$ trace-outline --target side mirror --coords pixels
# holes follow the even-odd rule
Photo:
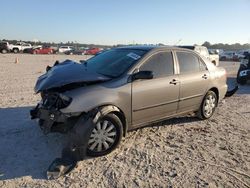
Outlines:
[[[151,71],[140,71],[132,75],[132,80],[135,81],[133,80],[144,79],[152,79],[153,77],[153,72]]]

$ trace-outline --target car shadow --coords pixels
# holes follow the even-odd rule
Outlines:
[[[239,88],[237,92],[235,93],[238,94],[250,94],[250,81],[246,82],[248,83],[244,85],[241,85],[237,84],[236,77],[228,77],[227,80],[228,90],[232,90],[236,85],[239,85]]]
[[[0,146],[1,150],[0,155],[0,180],[7,180],[11,179],[20,178],[27,176],[31,177],[33,179],[47,179],[46,172],[49,166],[54,159],[61,156],[61,152],[64,145],[67,140],[66,135],[58,134],[54,133],[46,135],[43,134],[35,120],[30,120],[29,111],[32,107],[28,106],[25,107],[0,108]],[[159,122],[157,124],[149,125],[150,126],[159,126],[159,124],[165,125],[172,124],[181,125],[188,122],[197,121],[197,118],[189,117],[179,117],[181,118],[176,118]],[[94,157],[85,157],[84,161],[85,160],[91,159]]]
[[[45,173],[48,167],[53,160],[57,157],[61,157],[61,150],[64,143],[64,139],[65,135],[56,134],[44,135],[43,134],[38,126],[36,121],[31,121],[29,115],[29,111],[32,107],[29,106],[25,107],[0,108],[0,149],[1,147],[0,156],[0,180],[5,180],[23,177],[26,176],[30,176],[34,179],[45,179]]]

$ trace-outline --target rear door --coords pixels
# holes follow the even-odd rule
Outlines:
[[[178,113],[183,112],[189,111],[196,110],[198,109],[205,94],[208,88],[209,78],[209,72],[207,69],[205,64],[199,56],[194,53],[186,51],[178,51],[177,50],[176,55],[178,61],[179,69],[180,93],[180,99],[178,107]]]
[[[175,75],[174,66],[173,56],[171,51],[166,51],[162,52],[158,52],[154,54],[150,57],[139,67],[139,71],[153,71],[154,75],[154,78],[149,80],[137,80],[132,83],[132,120],[134,126],[138,126],[147,122],[158,120],[165,117],[176,113],[177,109],[178,100],[179,94],[179,90],[178,75]]]

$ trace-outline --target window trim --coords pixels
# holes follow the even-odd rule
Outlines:
[[[176,67],[176,63],[173,50],[169,49],[165,50],[161,50],[153,52],[149,55],[145,57],[143,58],[145,59],[141,59],[141,61],[137,63],[137,64],[133,69],[132,73],[136,73],[135,72],[140,70],[141,66],[142,66],[153,56],[157,54],[165,52],[167,53],[171,53],[172,58],[173,62],[173,74],[171,75],[167,75],[163,77],[155,78],[157,79],[161,79],[167,77],[172,76],[177,74],[176,69],[177,71]]]
[[[177,52],[182,52],[189,53],[193,55],[198,58],[199,63],[203,63],[206,68],[206,72],[208,69],[205,63],[202,59],[198,54],[195,53],[197,52],[192,52],[184,50],[174,50],[175,60],[176,58],[177,73],[179,75],[184,75],[196,73],[199,71],[195,72],[191,72],[181,73],[180,70],[179,62],[177,54]],[[199,68],[200,66],[200,71],[198,72],[202,72],[200,65]]]
[[[208,71],[207,65],[206,64],[200,56],[199,59],[201,65],[202,63],[205,67],[205,70],[199,70],[202,71]]]

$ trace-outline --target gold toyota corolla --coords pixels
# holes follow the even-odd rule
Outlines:
[[[78,156],[83,156],[85,152],[91,156],[99,156],[107,154],[116,148],[127,131],[169,118],[193,112],[195,112],[200,119],[208,119],[213,115],[218,102],[224,98],[227,92],[226,73],[224,69],[213,65],[210,61],[191,50],[172,47],[140,46],[129,46],[109,50],[80,63],[67,60],[61,63],[57,63],[52,67],[47,67],[47,72],[38,79],[35,88],[35,93],[41,93],[42,100],[31,112],[32,118],[38,118],[40,126],[44,133],[55,132],[68,132],[71,137],[71,146],[69,143],[68,151],[70,147],[75,152],[79,148]]]

